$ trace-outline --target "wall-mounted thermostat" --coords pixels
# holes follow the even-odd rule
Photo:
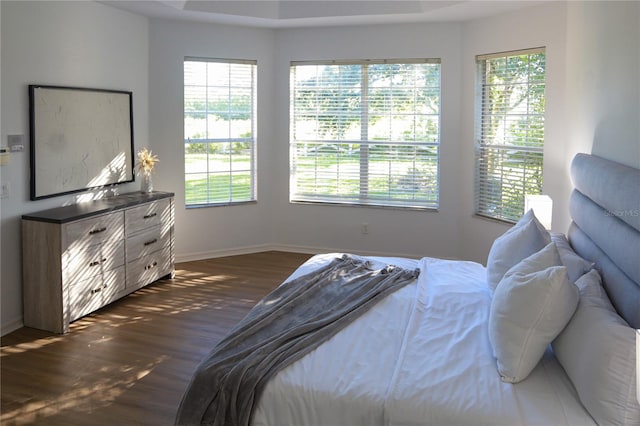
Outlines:
[[[24,135],[8,135],[8,145],[11,152],[20,152],[24,151]]]

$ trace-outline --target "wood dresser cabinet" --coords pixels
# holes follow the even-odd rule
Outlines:
[[[48,210],[22,216],[24,325],[57,333],[67,333],[71,322],[146,285],[164,277],[173,276],[175,259],[174,244],[174,194],[163,192],[142,193],[138,192]]]

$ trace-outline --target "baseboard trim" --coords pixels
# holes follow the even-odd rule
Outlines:
[[[15,319],[7,323],[2,324],[2,327],[0,331],[2,337],[3,336],[4,336],[25,326],[24,325],[22,318],[19,319]]]
[[[371,251],[351,250],[345,250],[337,248],[313,246],[278,244],[261,244],[263,245],[248,246],[229,249],[225,249],[176,255],[176,263],[201,260],[221,257],[256,253],[266,251],[278,251],[300,253],[310,254],[331,253],[346,253],[367,256],[396,257],[416,258],[416,255],[407,254]]]
[[[227,249],[214,250],[202,252],[197,252],[182,254],[176,254],[176,263],[194,261],[229,256],[248,254],[272,250],[270,245],[261,245],[249,246]]]

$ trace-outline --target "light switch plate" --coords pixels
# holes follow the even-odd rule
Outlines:
[[[1,149],[0,147],[0,166],[3,166],[8,164],[9,162],[9,153],[7,148],[2,147]]]
[[[0,184],[0,198],[7,198],[10,194],[10,183],[5,181]]]

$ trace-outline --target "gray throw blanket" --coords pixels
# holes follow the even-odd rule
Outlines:
[[[379,270],[372,270],[369,262],[345,255],[312,272],[283,284],[260,301],[234,329],[213,350],[199,365],[181,402],[175,421],[176,425],[197,425],[202,424],[224,426],[249,425],[253,408],[269,378],[284,368],[313,350],[389,294],[414,280],[419,274],[418,270],[407,271],[391,265]]]

